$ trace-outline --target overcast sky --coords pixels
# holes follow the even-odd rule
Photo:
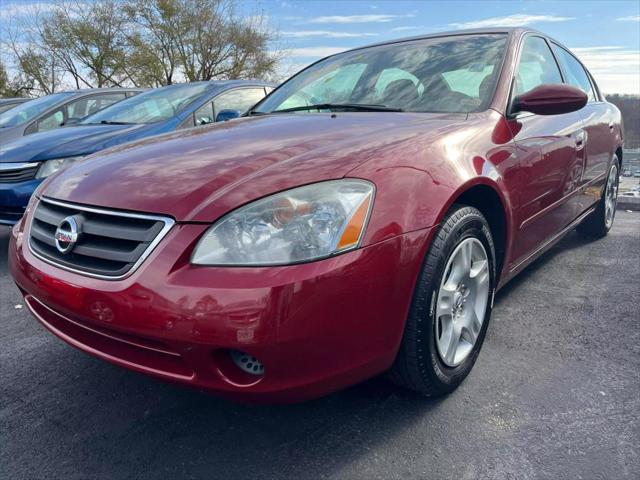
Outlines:
[[[243,11],[254,13],[260,8],[267,17],[269,24],[281,32],[278,48],[287,50],[287,59],[281,67],[283,73],[289,74],[321,57],[350,48],[384,40],[441,31],[491,26],[529,26],[545,32],[572,49],[589,68],[604,92],[640,94],[640,0],[614,1],[575,0],[571,1],[393,1],[358,0],[349,1],[309,0],[237,0]],[[30,1],[0,0],[0,35],[3,35],[3,24],[10,18],[27,14],[37,3],[41,10],[55,1],[49,0]]]

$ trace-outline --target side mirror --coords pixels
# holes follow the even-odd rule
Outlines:
[[[60,125],[65,126],[66,126],[78,124],[80,122],[81,118],[68,118],[68,119]]]
[[[219,112],[216,117],[216,122],[220,122],[227,121],[233,119],[238,118],[241,116],[241,112],[237,110],[225,109]]]
[[[579,110],[585,106],[588,100],[587,95],[580,89],[564,84],[545,84],[537,87],[516,97],[513,102],[512,113],[524,111],[540,115],[554,115],[568,113]]]

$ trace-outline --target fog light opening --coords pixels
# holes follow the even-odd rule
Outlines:
[[[231,350],[230,355],[232,360],[237,367],[243,371],[251,375],[258,376],[262,376],[264,373],[264,368],[262,363],[257,359],[253,356],[243,352],[235,350]]]

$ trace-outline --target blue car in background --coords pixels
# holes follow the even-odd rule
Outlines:
[[[12,225],[20,219],[32,193],[44,178],[88,155],[107,148],[151,136],[238,117],[268,94],[275,87],[261,81],[214,81],[172,85],[145,92],[117,103],[85,118],[72,126],[30,135],[0,146],[0,224]]]

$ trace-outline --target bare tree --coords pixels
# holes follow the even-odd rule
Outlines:
[[[127,9],[133,22],[141,27],[144,33],[139,38],[140,42],[133,44],[155,58],[153,63],[162,67],[164,83],[172,83],[178,75],[189,81],[235,78],[264,77],[274,72],[278,58],[269,51],[269,45],[275,38],[275,33],[268,29],[262,15],[256,15],[244,20],[235,14],[234,0],[143,0],[130,2]]]
[[[5,96],[7,91],[9,88],[9,80],[8,75],[4,66],[3,62],[0,59],[0,95]]]
[[[228,69],[222,74],[229,78],[264,78],[274,73],[278,64],[281,59],[281,55],[269,52],[269,45],[276,41],[276,35],[268,28],[264,15],[260,15],[241,20],[234,20],[230,30],[232,41],[235,47],[232,51],[231,59],[224,66]]]
[[[275,71],[279,58],[271,52],[276,34],[268,28],[263,14],[243,18],[235,12],[235,0],[97,0],[90,2],[79,0],[68,0],[54,4],[46,4],[47,8],[40,12],[34,6],[34,13],[15,25],[2,42],[4,50],[10,52],[11,68],[19,72],[26,85],[32,85],[38,92],[48,94],[60,89],[62,84],[72,85],[76,88],[133,85],[155,87],[181,81],[190,81],[237,78],[266,78]]]
[[[11,58],[11,67],[18,72],[16,81],[21,83],[19,90],[24,93],[30,92],[48,94],[53,93],[60,88],[63,73],[57,64],[55,56],[51,50],[42,44],[37,31],[38,25],[41,20],[41,15],[36,4],[25,18],[18,19],[9,19],[5,26],[0,46],[4,51],[10,53],[6,56]]]
[[[23,79],[19,78],[10,78],[9,74],[6,69],[4,64],[0,59],[0,97],[18,97],[25,96],[32,90],[32,84],[27,82]]]
[[[60,73],[56,67],[55,58],[44,51],[40,51],[30,47],[28,47],[17,55],[18,65],[21,73],[44,94],[49,94],[54,93],[60,85]]]
[[[44,19],[40,30],[42,41],[52,49],[79,86],[81,82],[88,86],[102,87],[112,85],[120,86],[129,79],[125,71],[127,41],[123,32],[126,26],[127,19],[119,3],[113,0],[103,0],[96,2],[85,2],[77,1],[71,5],[67,3],[54,10],[52,14]],[[81,74],[86,71],[86,75]]]
[[[128,16],[132,26],[130,30],[135,33],[127,33],[131,49],[132,74],[139,79],[140,83],[153,86],[174,84],[174,78],[180,67],[178,51],[175,40],[179,36],[176,31],[175,19],[179,16],[176,2],[172,0],[141,0],[139,1],[132,1],[125,5],[124,9]]]

